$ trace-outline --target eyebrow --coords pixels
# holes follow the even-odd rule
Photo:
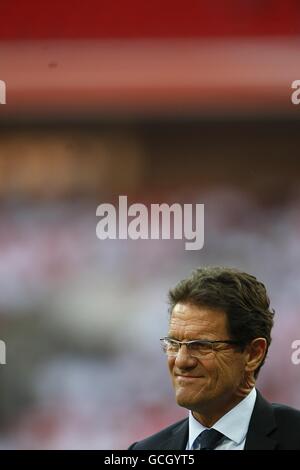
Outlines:
[[[177,341],[181,341],[188,342],[193,341],[210,342],[214,341],[215,340],[210,340],[206,338],[198,338],[187,340],[180,340],[177,338],[173,336],[168,336],[169,339]]]

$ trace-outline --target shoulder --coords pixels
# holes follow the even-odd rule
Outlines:
[[[300,450],[300,411],[291,407],[281,404],[272,404],[273,411],[277,427],[278,440],[280,444],[282,449],[287,449]]]
[[[180,443],[186,441],[188,433],[188,418],[186,418],[173,424],[150,436],[131,445],[128,449],[131,450],[149,450],[164,449],[173,448],[172,445],[180,444],[178,445],[181,447]]]
[[[272,406],[276,421],[278,424],[283,426],[290,427],[292,426],[295,429],[299,429],[299,433],[300,431],[300,410],[298,410],[289,406],[283,404],[273,403],[270,405]]]
[[[276,425],[286,427],[291,425],[291,424],[295,425],[297,429],[300,424],[300,410],[296,409],[284,404],[278,403],[271,403],[262,396],[257,389],[257,396],[253,414],[257,420],[265,419],[271,415],[272,415]]]
[[[271,403],[265,400],[258,392],[257,399],[249,427],[249,438],[248,445],[252,446],[248,448],[256,448],[255,446],[260,445],[258,440],[267,437],[273,441],[274,441],[277,449],[282,450],[289,449],[300,450],[300,411],[287,405],[276,403]]]

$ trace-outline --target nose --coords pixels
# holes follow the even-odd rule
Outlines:
[[[198,363],[197,359],[190,354],[186,345],[182,344],[180,348],[175,359],[175,365],[180,369],[189,368],[193,368]]]

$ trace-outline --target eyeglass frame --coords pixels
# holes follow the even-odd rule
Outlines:
[[[198,339],[187,341],[180,341],[173,338],[167,337],[161,337],[160,340],[164,353],[169,357],[177,357],[178,354],[182,345],[186,345],[189,353],[192,357],[194,357],[198,359],[199,356],[197,356],[193,355],[189,349],[189,344],[193,344],[197,343],[206,344],[211,346],[211,350],[210,352],[216,351],[216,349],[214,349],[214,344],[219,344],[223,343],[224,344],[239,345],[243,344],[241,342],[234,340],[212,340],[214,341],[206,340],[202,340]],[[169,354],[164,348],[165,343],[164,342],[168,340],[171,341],[178,345],[179,345],[179,347],[178,351],[172,354]],[[205,356],[205,354],[202,355]]]

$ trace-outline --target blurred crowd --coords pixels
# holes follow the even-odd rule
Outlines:
[[[194,202],[205,202],[205,248],[198,252],[186,252],[181,241],[107,240],[102,242],[96,238],[96,201],[90,200],[3,204],[1,210],[0,263],[0,278],[1,338],[7,343],[7,365],[1,366],[0,435],[0,448],[125,448],[132,441],[184,416],[186,412],[175,405],[164,357],[161,353],[158,339],[167,332],[167,289],[200,264],[218,264],[236,266],[257,275],[268,287],[272,305],[276,312],[273,341],[268,358],[259,378],[259,386],[269,399],[300,407],[300,377],[298,367],[291,362],[291,342],[299,337],[300,294],[298,289],[300,278],[299,217],[300,199],[281,207],[265,208],[243,192],[224,186],[216,191],[206,192],[200,191]]]

